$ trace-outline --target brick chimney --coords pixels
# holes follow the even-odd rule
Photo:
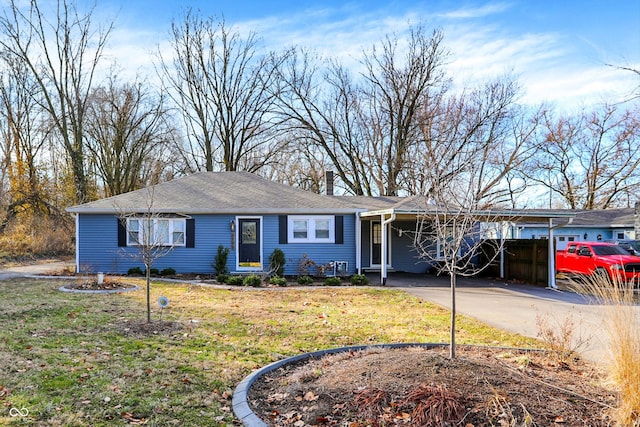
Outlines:
[[[329,170],[325,172],[326,188],[326,195],[328,195],[332,196],[334,191],[334,172]],[[638,206],[635,208],[638,209]]]
[[[634,227],[635,237],[633,237],[637,240],[640,240],[640,201],[636,201],[635,203],[634,218]]]

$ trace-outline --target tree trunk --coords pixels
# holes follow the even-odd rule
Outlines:
[[[146,269],[146,292],[147,314],[147,323],[151,323],[151,314],[150,293],[150,272],[151,266],[147,264]]]
[[[456,276],[455,272],[450,272],[451,296],[451,314],[450,337],[450,359],[455,359],[456,355],[455,331],[456,327],[456,299],[455,295],[456,287]]]

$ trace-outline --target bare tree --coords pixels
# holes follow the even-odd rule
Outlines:
[[[310,141],[305,141],[303,137],[295,139],[295,143],[288,143],[281,150],[276,162],[269,166],[261,170],[261,175],[273,181],[287,184],[291,186],[319,194],[326,192],[326,169],[325,165],[329,164],[323,151],[318,149],[314,143]]]
[[[512,201],[513,186],[508,184],[509,173],[520,166],[523,158],[530,155],[530,139],[537,125],[536,115],[527,120],[514,103],[519,89],[512,79],[506,78],[491,82],[478,90],[465,93],[459,97],[453,97],[426,113],[423,125],[424,142],[420,147],[424,167],[420,182],[421,195],[414,200],[422,214],[418,216],[414,245],[420,258],[435,266],[439,272],[450,276],[452,314],[451,319],[451,358],[455,357],[456,281],[458,277],[475,275],[487,267],[500,252],[503,245],[504,206]],[[481,247],[486,247],[488,241],[495,246],[487,255],[489,262],[482,262],[479,254]],[[499,237],[490,241],[486,237]]]
[[[172,97],[182,114],[190,148],[184,155],[193,170],[213,170],[219,168],[229,171],[238,170],[257,171],[271,158],[270,143],[274,137],[270,112],[274,98],[271,90],[280,58],[273,54],[261,55],[258,51],[258,38],[252,33],[244,38],[236,31],[228,27],[224,21],[216,22],[212,19],[203,19],[189,10],[183,23],[172,25],[171,40],[173,51],[173,60],[166,59],[159,55],[159,71]],[[260,151],[268,156],[252,156],[256,151]]]
[[[488,266],[500,253],[504,245],[503,228],[504,214],[497,213],[494,207],[478,203],[483,189],[477,187],[479,170],[470,166],[447,186],[432,188],[432,197],[421,196],[416,198],[415,202],[423,214],[418,215],[413,245],[421,259],[431,264],[437,269],[439,274],[447,274],[450,278],[451,300],[450,342],[450,358],[456,358],[456,289],[458,277],[476,275]],[[479,256],[481,247],[488,248],[486,244],[493,244],[492,250],[488,251],[488,260],[482,263]],[[496,239],[486,240],[488,237],[499,237]]]
[[[180,239],[184,242],[186,230],[176,231],[172,236],[169,226],[169,219],[156,211],[153,206],[154,200],[154,191],[151,187],[145,190],[141,190],[145,195],[146,209],[142,212],[131,213],[125,208],[117,208],[120,212],[119,219],[121,226],[126,232],[127,245],[134,247],[133,252],[129,250],[123,251],[122,256],[129,257],[141,262],[145,266],[147,323],[151,323],[151,299],[150,295],[151,283],[151,270],[155,262],[173,250],[175,241]]]
[[[412,194],[423,194],[430,196],[440,188],[455,186],[458,179],[468,173],[470,166],[475,169],[477,203],[494,204],[508,202],[513,205],[515,196],[526,188],[524,182],[514,180],[523,163],[537,148],[532,144],[538,124],[538,112],[528,112],[515,103],[520,89],[515,81],[507,75],[486,84],[479,89],[467,91],[458,96],[444,97],[434,105],[426,106],[421,117],[422,141],[411,150],[411,166],[402,171],[404,186]]]
[[[95,75],[103,56],[103,50],[112,27],[111,23],[103,28],[97,28],[92,19],[93,10],[82,14],[72,1],[58,0],[53,15],[54,19],[50,21],[37,0],[30,0],[26,8],[21,7],[21,2],[11,0],[0,20],[0,45],[7,55],[13,56],[15,61],[22,61],[25,71],[29,73],[37,84],[39,95],[36,100],[48,114],[53,127],[57,132],[69,161],[75,190],[75,203],[83,203],[89,199],[89,185],[86,167],[86,144],[84,138],[89,95],[94,82]]]
[[[345,192],[357,195],[371,195],[374,190],[371,185],[366,144],[363,133],[364,125],[361,120],[358,89],[347,69],[334,62],[326,62],[326,69],[319,69],[319,59],[306,50],[295,50],[288,56],[286,61],[280,69],[279,81],[281,85],[277,90],[279,100],[277,109],[281,122],[281,129],[291,140],[291,148],[298,148],[301,157],[311,160],[322,159],[324,164],[315,166],[329,167],[334,170],[344,187]]]
[[[329,164],[325,166],[334,170],[346,192],[357,195],[397,195],[401,186],[401,172],[414,165],[410,162],[410,154],[420,139],[420,113],[446,85],[442,67],[445,54],[441,46],[442,34],[439,30],[428,36],[422,27],[412,28],[408,40],[401,40],[397,37],[387,37],[378,49],[374,47],[369,54],[365,52],[362,62],[365,71],[355,79],[346,68],[335,61],[323,61],[307,52],[299,50],[290,55],[281,70],[278,111],[287,132],[300,143],[312,143],[323,152]],[[406,46],[399,47],[400,42],[406,42]]]
[[[640,69],[629,66],[616,65],[610,64],[606,64],[607,66],[612,67],[621,71],[630,72],[634,74],[638,82],[629,94],[627,99],[622,102],[627,102],[636,100],[640,98]]]
[[[154,95],[148,87],[142,83],[120,84],[113,75],[107,86],[95,88],[92,92],[91,100],[87,114],[89,118],[86,128],[89,149],[98,174],[105,188],[105,196],[112,196],[157,183],[158,173],[167,168],[168,159],[162,159],[169,151],[170,143],[175,136],[175,131],[170,122],[164,95]]]
[[[7,215],[1,226],[2,230],[13,219],[21,213],[29,218],[51,214],[52,208],[47,199],[44,176],[41,172],[43,168],[42,153],[46,141],[47,129],[43,127],[42,115],[36,101],[37,87],[30,73],[25,72],[24,64],[10,56],[4,58],[5,72],[1,77],[0,98],[0,115],[3,125],[0,130],[4,143],[2,147],[5,159],[5,167],[7,172],[10,198],[7,205]]]
[[[544,131],[539,137],[537,155],[528,158],[527,176],[530,180],[548,188],[550,192],[558,196],[565,206],[574,209],[604,209],[629,204],[640,187],[640,123],[638,112],[630,110],[619,111],[619,106],[601,106],[592,112],[584,112],[577,116],[566,116],[555,119],[551,110],[544,113]]]
[[[411,28],[409,38],[399,48],[400,40],[396,37],[386,37],[379,50],[375,48],[370,54],[365,54],[364,64],[366,68],[363,88],[369,125],[368,140],[372,157],[370,161],[374,178],[377,182],[380,194],[389,195],[398,195],[401,175],[410,162],[410,154],[420,138],[420,113],[436,99],[440,99],[440,93],[447,85],[443,67],[446,54],[442,47],[443,33],[437,29],[429,36],[422,27]]]

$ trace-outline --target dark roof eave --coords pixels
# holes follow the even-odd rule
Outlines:
[[[508,219],[527,219],[531,220],[540,219],[567,219],[574,218],[575,214],[570,212],[560,213],[557,212],[551,213],[536,211],[490,211],[485,210],[481,211],[471,211],[467,213],[480,217],[488,217]],[[390,209],[375,210],[362,213],[361,217],[369,217],[395,214],[396,215],[434,215],[450,213],[455,215],[457,211],[441,211],[436,210],[430,211],[423,209],[399,209],[394,208]]]
[[[362,209],[346,208],[258,208],[254,209],[250,208],[237,209],[239,208],[219,209],[215,210],[207,208],[186,209],[184,208],[161,208],[152,210],[152,214],[186,214],[190,215],[203,214],[222,214],[245,215],[292,214],[298,214],[302,215],[309,214],[355,214]],[[133,214],[144,214],[150,212],[145,208],[90,208],[75,207],[66,209],[67,212],[73,214],[91,214],[95,215],[106,214],[122,215]]]

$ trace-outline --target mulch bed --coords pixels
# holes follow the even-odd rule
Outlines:
[[[115,280],[106,278],[101,284],[96,280],[86,280],[68,284],[63,287],[68,290],[81,291],[110,291],[129,290],[137,287],[135,285],[117,280]]]
[[[617,393],[604,387],[602,373],[590,365],[576,359],[569,364],[557,362],[546,353],[476,347],[459,347],[455,360],[448,359],[448,348],[427,350],[420,348],[386,350],[380,349],[341,353],[302,363],[287,365],[258,379],[249,391],[249,402],[254,412],[270,426],[344,426],[353,427],[376,426],[585,426],[596,427],[613,425],[610,414],[617,401]]]

